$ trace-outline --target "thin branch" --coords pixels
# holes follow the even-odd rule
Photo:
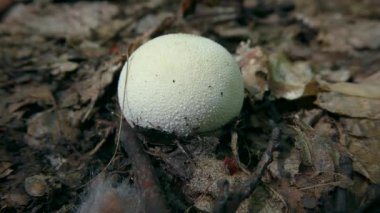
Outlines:
[[[222,193],[220,197],[215,203],[214,209],[213,213],[231,213],[235,212],[243,201],[250,196],[255,189],[259,183],[267,167],[272,160],[272,153],[274,149],[278,145],[281,134],[280,128],[275,127],[272,132],[271,137],[266,150],[262,156],[258,164],[256,170],[252,174],[248,180],[240,186],[237,190],[226,193]]]
[[[144,151],[144,149],[141,141],[138,140],[136,132],[124,121],[121,127],[121,135],[120,133],[121,144],[125,151],[127,152],[128,156],[132,163],[132,168],[135,175],[137,185],[140,189],[142,196],[144,200],[145,212],[169,212],[164,197],[160,188],[158,180],[155,175],[154,169],[150,162],[149,158]]]

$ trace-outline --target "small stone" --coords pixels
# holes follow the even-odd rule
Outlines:
[[[36,197],[40,197],[44,195],[45,195],[48,190],[48,186],[45,180],[45,177],[41,175],[34,175],[36,176],[32,176],[25,179],[24,185],[26,192],[31,196]]]

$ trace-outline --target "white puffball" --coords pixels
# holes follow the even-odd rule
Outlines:
[[[214,130],[221,127],[239,114],[243,103],[244,95],[243,79],[238,66],[234,59],[226,49],[212,40],[200,36],[185,34],[169,34],[151,40],[140,47],[134,52],[124,66],[119,80],[118,89],[119,103],[126,119],[130,124],[177,134],[182,136]]]

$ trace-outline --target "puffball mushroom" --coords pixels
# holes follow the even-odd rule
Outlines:
[[[202,133],[218,129],[238,115],[242,107],[244,96],[244,90],[243,79],[238,66],[231,54],[224,47],[209,39],[191,34],[169,34],[152,39],[137,49],[129,58],[122,70],[118,84],[118,97],[122,112],[129,124],[151,129],[159,130],[170,133],[174,133],[179,136],[185,136],[195,133]]]

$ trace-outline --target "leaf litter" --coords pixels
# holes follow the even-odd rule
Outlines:
[[[178,5],[166,0],[144,2],[132,1],[124,3],[106,2],[88,2],[62,3],[33,1],[27,4],[17,2],[1,7],[0,38],[0,100],[0,149],[1,209],[8,211],[53,211],[68,212],[77,209],[90,181],[103,170],[116,184],[111,187],[109,179],[99,184],[99,190],[114,192],[121,185],[133,194],[125,195],[128,200],[141,200],[141,195],[123,184],[127,181],[133,182],[133,171],[128,156],[118,150],[110,166],[104,169],[113,155],[115,147],[114,139],[120,114],[115,96],[117,79],[125,57],[143,43],[161,34],[180,32],[200,34],[219,42],[235,55],[243,76],[249,105],[244,107],[238,119],[215,135],[181,139],[141,132],[139,136],[157,171],[163,191],[170,201],[172,211],[200,210],[211,212],[215,204],[224,192],[223,183],[228,182],[230,190],[237,188],[247,180],[257,168],[261,157],[265,152],[272,126],[270,120],[275,120],[283,133],[280,143],[254,192],[240,205],[239,212],[289,212],[325,211],[335,195],[340,208],[354,205],[351,210],[368,207],[379,191],[376,187],[380,182],[379,153],[379,79],[380,54],[378,8],[370,5],[376,1],[308,2],[300,0],[286,1],[250,2],[184,1]],[[348,198],[352,193],[356,202],[349,202]],[[347,158],[351,163],[341,164]],[[32,179],[37,184],[29,184]]]

